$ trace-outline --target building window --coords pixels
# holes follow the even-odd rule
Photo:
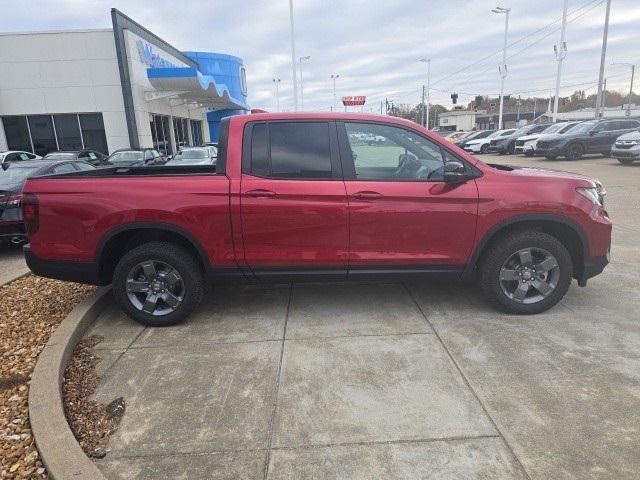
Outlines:
[[[108,149],[103,121],[101,113],[91,113],[89,114],[67,114],[16,116],[7,116],[2,118],[9,149],[30,151],[43,156],[50,152],[58,150],[78,150],[84,148],[90,148],[108,154]]]
[[[60,150],[77,150],[82,149],[82,139],[80,133],[80,128],[77,115],[73,114],[66,114],[62,115],[55,115],[53,116],[58,144]]]
[[[166,155],[171,155],[173,152],[171,145],[169,126],[169,117],[162,115],[152,115],[152,119],[150,124],[152,136],[153,147],[159,151]]]
[[[187,119],[177,117],[173,117],[174,136],[176,148],[178,150],[182,147],[189,145],[189,136],[187,124]]]
[[[90,114],[79,114],[79,122],[81,127],[81,131],[83,143],[83,148],[96,150],[104,154],[108,154],[108,149],[104,126],[102,114],[100,113],[94,113]]]
[[[31,135],[34,153],[38,155],[43,156],[50,152],[58,150],[58,148],[55,133],[53,127],[52,117],[49,115],[29,115],[27,118]]]
[[[202,145],[203,141],[202,136],[202,121],[196,120],[190,120],[191,126],[192,144],[195,146]]]
[[[3,124],[8,146],[8,150],[28,151],[32,152],[33,151],[30,138],[26,117],[22,116],[7,116],[2,118]]]

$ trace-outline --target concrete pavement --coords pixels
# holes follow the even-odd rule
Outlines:
[[[95,398],[106,402],[123,395],[128,405],[122,423],[110,442],[111,453],[96,463],[107,478],[271,478],[350,478],[633,479],[640,468],[640,330],[638,326],[640,262],[637,240],[640,236],[640,167],[623,167],[610,159],[596,158],[573,162],[548,162],[544,160],[494,156],[484,160],[571,170],[599,177],[608,189],[607,207],[615,223],[612,265],[582,289],[574,282],[566,298],[548,313],[529,317],[500,314],[486,304],[475,286],[449,283],[246,286],[217,289],[186,324],[164,329],[143,328],[112,307],[101,316],[90,332],[106,336],[99,346],[103,378]]]
[[[29,270],[25,263],[21,245],[6,244],[8,245],[0,245],[0,285],[7,283],[29,272]]]

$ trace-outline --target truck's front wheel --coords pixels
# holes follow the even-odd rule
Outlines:
[[[550,308],[561,300],[567,291],[571,283],[573,268],[571,256],[563,244],[554,237],[543,232],[529,230],[513,233],[492,245],[484,258],[480,271],[481,286],[487,296],[502,309],[509,312],[523,314],[533,314],[542,312]]]
[[[202,300],[204,289],[204,279],[200,268],[193,256],[185,249],[172,243],[158,242],[151,242],[136,247],[121,258],[114,271],[112,286],[115,299],[124,311],[133,319],[147,326],[169,326],[179,323],[194,311]]]

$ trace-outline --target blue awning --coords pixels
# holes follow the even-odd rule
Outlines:
[[[158,98],[165,98],[178,99],[184,104],[196,104],[202,107],[214,110],[237,109],[250,110],[244,101],[231,97],[228,87],[223,84],[217,84],[212,76],[204,75],[195,68],[191,67],[172,67],[170,68],[147,68],[147,77],[156,92],[149,92],[149,99]]]

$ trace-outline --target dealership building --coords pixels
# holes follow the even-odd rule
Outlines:
[[[236,57],[219,53],[180,51],[115,9],[111,10],[113,29],[61,31],[30,33],[0,33],[0,150],[24,150],[43,155],[51,151],[89,148],[108,153],[121,148],[154,147],[167,154],[173,154],[182,146],[217,140],[219,120],[226,116],[245,113],[249,110],[244,66],[242,60]]]

